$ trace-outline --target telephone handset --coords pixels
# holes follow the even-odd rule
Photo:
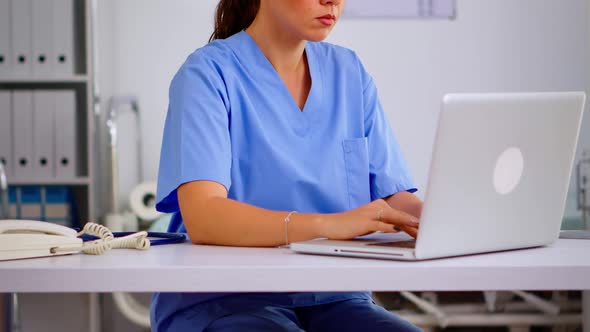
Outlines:
[[[0,235],[5,234],[9,234],[26,233],[24,234],[38,233],[52,235],[57,235],[73,237],[77,237],[77,232],[73,229],[63,226],[46,222],[27,220],[0,220]]]
[[[76,231],[67,227],[40,221],[24,220],[0,220],[0,261],[5,260],[48,256],[69,254],[76,253],[82,250],[83,244]],[[57,252],[55,248],[61,248]]]
[[[147,238],[147,232],[143,231],[116,238],[108,228],[94,223],[87,223],[79,234],[76,230],[66,227],[41,221],[25,220],[0,220],[0,261],[5,260],[62,255],[82,252],[88,254],[98,255],[114,248],[125,248],[146,249],[150,247],[150,242]],[[91,235],[100,238],[97,240],[85,242],[79,237],[84,234]]]

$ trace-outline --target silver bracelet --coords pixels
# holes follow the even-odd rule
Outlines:
[[[285,224],[285,246],[287,246],[289,245],[288,234],[288,225],[290,221],[291,216],[295,213],[297,213],[297,211],[292,211],[288,213],[288,214],[284,220]]]

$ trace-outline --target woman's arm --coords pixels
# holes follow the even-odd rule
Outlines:
[[[383,200],[377,200],[361,207],[343,213],[325,214],[298,213],[291,215],[290,223],[286,226],[284,220],[290,211],[273,211],[257,207],[227,198],[227,193],[225,187],[217,182],[207,181],[195,181],[181,185],[177,192],[180,208],[189,237],[193,243],[234,246],[277,246],[285,244],[285,227],[288,226],[288,242],[302,241],[322,237],[337,239],[348,239],[376,231],[393,232],[395,224],[405,227],[416,226],[416,219],[406,213],[393,209]]]
[[[224,186],[216,182],[208,181],[194,181],[180,186],[178,190],[178,198],[181,211],[188,234],[192,242],[196,244],[206,244],[240,246],[277,246],[285,244],[285,218],[289,212],[273,211],[260,208],[227,198],[227,192]],[[289,242],[300,241],[320,237],[319,226],[319,214],[297,214],[291,216],[291,224],[296,218],[297,228],[289,224],[288,237]]]

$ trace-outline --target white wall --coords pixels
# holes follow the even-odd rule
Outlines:
[[[213,14],[217,1],[209,0],[190,1],[186,0],[166,0],[152,1],[130,0],[121,1],[109,0],[99,0],[98,4],[99,42],[99,81],[101,94],[103,117],[108,109],[108,99],[113,95],[135,95],[139,98],[142,118],[143,160],[141,164],[145,180],[154,180],[157,176],[162,131],[167,108],[169,83],[172,77],[189,53],[207,42],[213,22]],[[125,199],[137,183],[135,174],[137,167],[134,150],[134,120],[129,113],[124,113],[119,121],[121,150],[119,154],[121,206],[127,205]],[[109,190],[108,179],[104,178],[100,183],[103,197],[107,197]],[[103,173],[107,174],[110,167],[106,163],[104,146],[102,148]],[[106,144],[106,131],[103,118],[101,130],[103,146]],[[107,202],[103,202],[103,210],[108,208]]]
[[[458,0],[458,18],[454,21],[388,20],[342,20],[328,40],[355,49],[375,79],[380,90],[381,98],[419,187],[425,186],[439,104],[443,93],[451,92],[578,90],[590,91],[590,0]],[[123,1],[101,0],[101,41],[100,50],[103,99],[113,93],[138,95],[142,104],[144,155],[142,165],[146,179],[156,179],[161,136],[167,105],[167,96],[170,79],[189,53],[206,42],[212,29],[212,16],[217,0],[162,0],[156,1],[128,0]],[[133,186],[133,166],[122,166],[122,178],[131,183],[121,185],[124,192]],[[590,149],[590,116],[586,116],[580,144]]]

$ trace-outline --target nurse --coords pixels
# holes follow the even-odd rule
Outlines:
[[[169,231],[187,232],[193,243],[232,246],[259,246],[274,247],[314,238],[349,239],[376,231],[389,232],[404,231],[416,237],[422,202],[413,194],[416,190],[379,100],[375,83],[352,50],[323,42],[339,19],[345,0],[221,0],[217,8],[215,27],[210,43],[192,53],[174,76],[169,90],[169,107],[164,128],[158,182],[157,209],[174,214]],[[153,331],[412,331],[417,328],[373,303],[369,291],[320,293],[155,293],[152,300],[151,319]],[[359,289],[370,287],[359,280]]]

